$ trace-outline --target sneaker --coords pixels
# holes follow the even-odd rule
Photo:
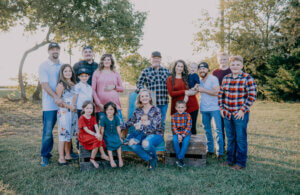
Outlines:
[[[208,152],[206,153],[207,157],[212,156],[215,154],[212,152]]]
[[[46,167],[49,163],[49,158],[45,157],[42,157],[41,165],[42,167]]]
[[[157,162],[157,158],[152,158],[150,161],[150,165],[148,170],[154,170],[156,167]]]
[[[72,158],[72,160],[78,159],[79,157],[77,154],[73,153],[70,154],[70,155]]]
[[[224,162],[225,160],[224,155],[216,155],[216,159],[221,162]]]
[[[184,162],[183,159],[180,159],[176,161],[177,166],[181,168],[184,166]]]

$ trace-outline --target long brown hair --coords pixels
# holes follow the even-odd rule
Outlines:
[[[75,84],[74,85],[76,84],[76,79],[74,71],[72,67],[70,66],[72,65],[67,64],[63,64],[60,69],[59,74],[58,83],[61,83],[63,85],[64,89],[69,90],[73,87],[66,79],[63,74],[63,72],[68,66],[71,69],[72,73],[71,81]]]
[[[112,55],[110,54],[103,54],[100,59],[99,68],[99,69],[101,72],[104,68],[104,61],[106,57],[109,57],[111,60],[111,64],[110,68],[112,72],[113,71],[115,70],[115,62]]]
[[[82,106],[82,112],[81,113],[82,115],[85,114],[84,110],[90,103],[93,107],[92,117],[93,116],[95,116],[95,106],[93,102],[91,101],[85,101]]]
[[[188,77],[189,73],[188,68],[185,62],[186,61],[181,60],[177,60],[174,65],[172,69],[172,84],[174,88],[175,83],[176,71],[176,67],[178,63],[182,63],[184,66],[184,68],[182,74],[182,79],[184,82],[187,89],[189,89],[188,81]]]

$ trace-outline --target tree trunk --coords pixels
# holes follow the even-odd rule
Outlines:
[[[32,94],[32,99],[35,101],[42,99],[40,98],[40,94],[42,89],[40,82],[38,80],[38,84],[36,89],[33,95]]]
[[[21,96],[21,100],[22,98],[25,102],[27,99],[25,91],[25,88],[23,80],[23,68],[25,60],[28,54],[36,50],[50,42],[49,39],[50,31],[50,27],[46,36],[46,39],[42,42],[36,45],[30,49],[24,52],[23,56],[19,65],[18,78],[20,88]]]
[[[221,51],[224,52],[225,44],[225,37],[224,22],[224,0],[220,0],[220,9],[221,23],[220,25],[221,37],[222,41],[221,39]]]

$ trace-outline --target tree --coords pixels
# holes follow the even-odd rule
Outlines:
[[[141,56],[140,54],[136,53],[134,54],[132,54],[121,59],[119,63],[120,69],[120,73],[123,80],[128,82],[133,85],[135,85],[142,70],[150,65],[150,63],[148,59]]]
[[[104,1],[92,0],[64,0],[50,1],[28,0],[5,0],[1,2],[0,11],[0,29],[6,31],[18,24],[24,26],[25,32],[33,33],[42,30],[47,32],[44,40],[40,42],[25,52],[19,66],[19,83],[21,91],[21,95],[22,99],[26,100],[25,89],[22,76],[23,65],[28,54],[53,41],[60,42],[69,42],[70,44],[89,45],[93,46],[96,52],[104,51],[113,53],[117,56],[119,56],[136,51],[139,46],[139,41],[143,34],[142,30],[146,16],[144,12],[133,11],[132,6],[128,0],[108,0]]]
[[[283,29],[288,30],[288,26],[283,25],[288,12],[286,10],[291,9],[291,2],[296,1],[280,0],[260,0],[256,1],[248,0],[224,0],[224,30],[218,26],[222,25],[222,18],[214,18],[203,12],[203,17],[199,19],[199,31],[196,35],[194,41],[195,49],[200,52],[204,50],[220,50],[224,44],[224,47],[230,54],[243,56],[244,60],[244,70],[254,76],[259,87],[258,88],[259,96],[266,99],[266,90],[270,90],[265,86],[270,82],[268,78],[276,75],[271,74],[269,61],[272,56],[281,52],[279,48],[281,44],[278,43],[279,40],[284,40],[282,32]],[[298,21],[299,23],[299,14],[294,11],[295,18],[298,14]],[[284,45],[290,48],[292,47],[287,45],[288,40]]]

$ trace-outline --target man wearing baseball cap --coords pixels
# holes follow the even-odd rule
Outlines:
[[[218,78],[210,74],[209,73],[209,65],[205,62],[201,62],[198,67],[201,80],[200,85],[198,88],[198,91],[201,92],[200,110],[202,117],[202,122],[206,133],[207,141],[207,155],[214,155],[214,143],[211,126],[212,118],[214,119],[214,130],[216,134],[216,142],[218,146],[216,148],[216,152],[217,158],[221,160],[223,157],[224,148],[223,145],[223,134],[221,126],[221,118],[220,109],[218,103],[219,83]]]
[[[156,93],[156,106],[160,109],[162,116],[162,125],[163,131],[165,128],[165,120],[168,107],[168,103],[169,103],[167,86],[166,81],[169,75],[171,74],[169,70],[161,66],[161,59],[162,57],[160,52],[159,51],[155,51],[153,52],[152,52],[150,61],[151,65],[143,70],[140,75],[137,82],[137,91],[138,93],[141,88],[146,88]]]
[[[85,46],[84,48],[83,46],[82,52],[83,60],[78,62],[74,64],[73,68],[75,73],[76,78],[76,82],[78,82],[80,81],[78,77],[79,74],[78,73],[79,69],[83,68],[87,70],[87,72],[90,76],[90,77],[87,82],[90,85],[92,85],[92,77],[94,72],[98,67],[98,63],[94,62],[94,57],[93,48],[90,46]]]
[[[60,68],[62,64],[59,62],[60,47],[57,43],[53,42],[48,45],[48,52],[49,56],[48,59],[39,66],[38,75],[39,73],[39,81],[41,84],[43,91],[42,97],[43,119],[43,133],[41,151],[40,153],[42,158],[41,166],[45,167],[49,164],[49,160],[52,156],[51,153],[53,146],[53,136],[52,132],[56,122],[57,118],[57,114],[58,106],[62,106],[63,102],[61,98],[56,95],[55,90],[57,83]]]

